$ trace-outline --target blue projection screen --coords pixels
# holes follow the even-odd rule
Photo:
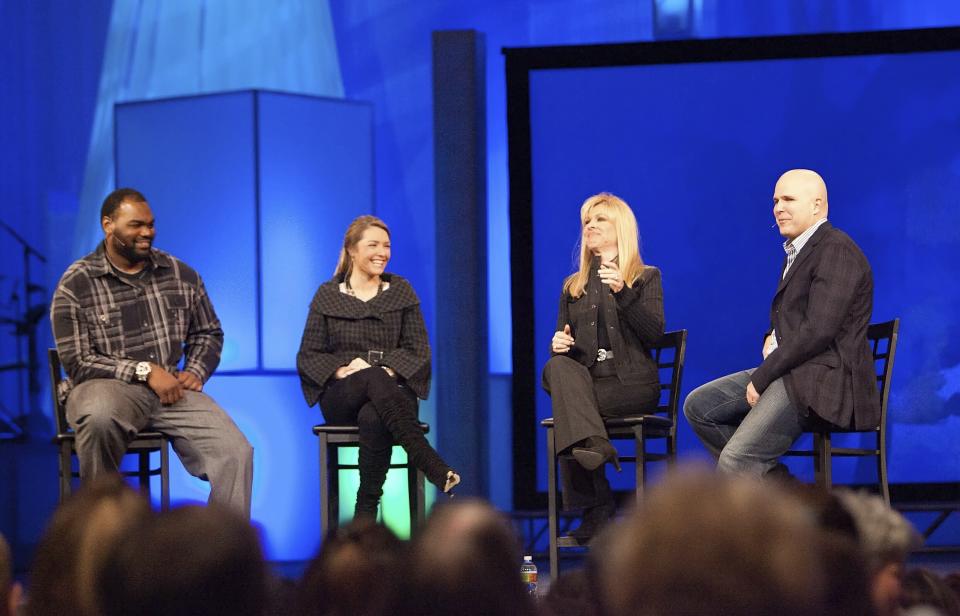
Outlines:
[[[662,269],[668,329],[689,329],[683,395],[711,379],[759,364],[761,342],[784,254],[772,217],[772,187],[782,171],[799,166],[819,170],[829,185],[829,220],[857,240],[872,264],[875,286],[873,322],[902,318],[889,410],[889,468],[892,483],[960,481],[960,287],[955,274],[960,234],[952,220],[960,193],[960,107],[960,29],[923,32],[757,39],[689,42],[616,46],[636,63],[600,48],[508,50],[508,74],[512,52],[526,62],[526,92],[513,81],[511,105],[511,199],[515,278],[525,265],[530,290],[514,302],[514,332],[522,331],[523,311],[529,311],[533,336],[516,354],[533,354],[533,365],[515,362],[515,386],[533,397],[536,416],[522,420],[532,424],[551,414],[549,397],[539,388],[540,372],[548,357],[562,279],[575,269],[579,205],[588,195],[609,190],[628,200],[638,217],[644,261]],[[869,483],[876,477],[871,461],[835,465],[838,482]],[[706,456],[680,414],[680,458]],[[537,491],[546,489],[543,430],[537,430]],[[812,476],[809,459],[791,465],[800,476]],[[937,51],[910,51],[917,39]],[[521,236],[526,215],[529,233]],[[530,159],[527,168],[515,155]]]

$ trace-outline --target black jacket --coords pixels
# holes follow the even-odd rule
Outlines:
[[[851,238],[828,223],[823,224],[810,238],[777,288],[770,312],[771,324],[776,331],[778,346],[753,373],[751,380],[759,394],[777,378],[783,377],[790,401],[804,416],[812,412],[835,425],[845,428],[870,429],[879,423],[880,404],[874,362],[866,337],[872,309],[873,285],[871,268],[864,255]]]
[[[632,385],[659,383],[659,375],[648,351],[649,346],[664,334],[664,319],[661,274],[657,267],[647,266],[632,288],[625,285],[617,294],[612,293],[606,285],[589,284],[583,295],[575,299],[566,292],[560,296],[557,332],[563,329],[569,323],[575,342],[568,355],[589,368],[596,362],[598,346],[597,339],[597,318],[599,309],[603,309],[617,375],[621,383]],[[598,275],[594,269],[591,273],[591,280]]]
[[[339,292],[340,279],[332,279],[322,284],[313,298],[297,358],[297,364],[303,392],[309,406],[316,404],[336,369],[359,357],[366,360],[368,350],[382,350],[384,354],[380,364],[392,368],[403,382],[421,399],[426,399],[429,392],[431,369],[431,352],[419,300],[411,285],[404,278],[385,273],[382,278],[390,287],[367,302]]]

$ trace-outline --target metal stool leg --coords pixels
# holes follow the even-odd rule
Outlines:
[[[639,424],[633,428],[635,443],[636,460],[635,465],[636,474],[635,495],[636,505],[640,506],[643,500],[645,484],[645,471],[646,457],[644,429],[643,425]]]
[[[169,467],[169,441],[164,437],[160,450],[160,503],[161,511],[169,511],[170,507],[170,490]]]
[[[60,447],[60,455],[59,466],[60,478],[59,493],[60,503],[62,503],[70,496],[72,489],[72,478],[73,474],[71,445],[67,442],[61,442]]]
[[[150,451],[140,451],[137,456],[138,460],[138,469],[137,471],[138,483],[140,491],[149,499],[151,494],[150,475]]]
[[[325,432],[318,435],[319,449],[320,500],[320,521],[321,537],[325,536],[328,532],[330,528],[330,501],[329,492],[330,488],[329,473],[329,459],[328,436]]]
[[[557,469],[555,433],[553,426],[547,428],[547,433],[546,437],[547,445],[548,471],[548,519],[549,553],[550,572],[551,580],[556,580],[559,574],[558,519],[557,495]]]
[[[878,457],[877,464],[878,478],[881,494],[888,507],[890,505],[890,493],[887,473],[886,448],[882,431],[878,437]]]

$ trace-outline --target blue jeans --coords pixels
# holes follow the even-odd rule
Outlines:
[[[762,475],[774,467],[782,456],[803,432],[802,417],[789,400],[782,377],[769,385],[752,409],[746,401],[746,388],[753,373],[752,369],[723,377],[698,387],[688,395],[684,403],[684,414],[700,440],[718,460],[718,469],[722,472],[755,475]]]

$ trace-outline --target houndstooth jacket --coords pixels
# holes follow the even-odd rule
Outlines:
[[[320,286],[312,300],[297,359],[297,366],[305,399],[311,407],[320,399],[329,380],[337,369],[358,357],[366,360],[368,351],[384,351],[380,365],[392,368],[403,382],[421,399],[426,399],[429,391],[431,371],[431,355],[429,341],[420,307],[420,301],[412,287],[404,278],[384,273],[383,279],[390,287],[367,302],[339,291],[340,279],[331,279]]]

